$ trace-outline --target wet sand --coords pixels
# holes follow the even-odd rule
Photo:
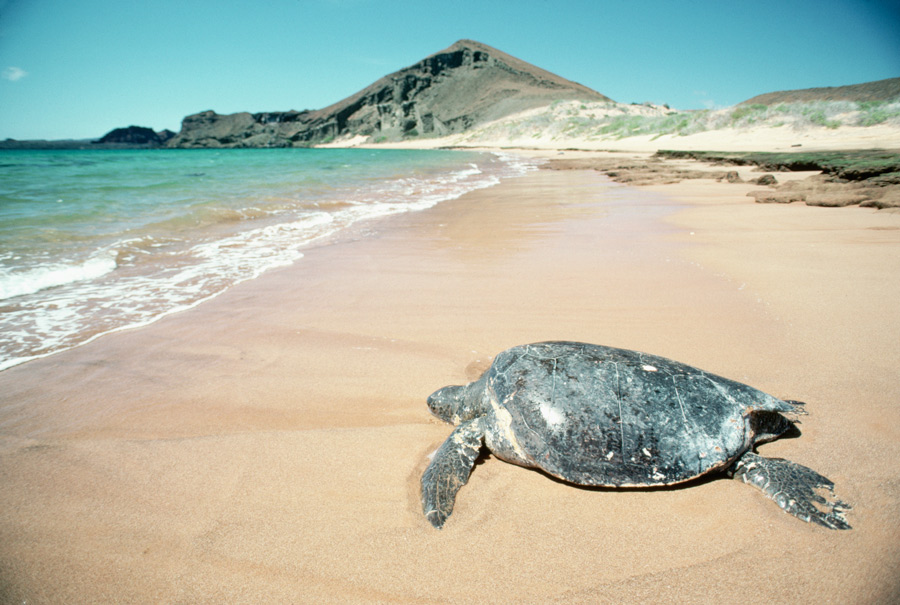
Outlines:
[[[573,603],[774,601],[880,603],[900,596],[900,387],[896,371],[900,348],[900,214],[861,209],[753,204],[745,186],[702,180],[634,190],[592,171],[540,171],[420,212],[369,223],[355,238],[309,250],[299,263],[243,284],[192,310],[0,373],[0,602],[154,602]],[[548,339],[583,340],[664,355],[808,404],[801,437],[763,445],[759,452],[808,465],[836,482],[838,496],[853,504],[850,531],[832,531],[800,522],[749,486],[724,478],[663,490],[596,490],[577,488],[486,456],[476,467],[443,531],[432,529],[419,506],[419,476],[451,427],[431,417],[423,401],[435,388],[476,378],[496,353],[510,346]]]

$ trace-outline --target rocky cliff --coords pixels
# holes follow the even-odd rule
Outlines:
[[[112,145],[116,144],[130,146],[145,146],[152,147],[159,146],[164,144],[176,134],[169,130],[156,132],[150,128],[131,125],[127,127],[114,129],[93,143],[100,145]]]
[[[461,40],[450,47],[404,69],[386,76],[359,92],[326,108],[316,110],[222,115],[209,111],[185,117],[181,131],[167,145],[178,147],[271,147],[306,146],[345,137],[360,135],[376,140],[395,140],[417,136],[438,136],[460,132],[474,126],[517,112],[561,100],[609,101],[604,95],[529,64],[488,46],[469,40]]]

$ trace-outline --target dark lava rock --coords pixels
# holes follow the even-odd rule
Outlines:
[[[147,146],[156,146],[161,145],[164,141],[159,134],[150,128],[137,126],[132,126],[114,129],[95,142],[101,144],[119,144]]]

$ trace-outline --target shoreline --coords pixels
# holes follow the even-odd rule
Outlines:
[[[215,296],[225,288],[301,258],[304,246],[341,237],[341,233],[378,216],[421,209],[530,169],[523,158],[506,154],[464,153],[444,151],[394,151],[340,150],[295,152],[246,150],[229,153],[196,151],[191,158],[142,151],[115,153],[84,151],[16,155],[7,181],[14,190],[35,179],[46,178],[30,195],[9,193],[16,202],[0,213],[10,220],[0,234],[7,247],[0,268],[0,298],[5,311],[0,318],[0,369],[67,349],[106,333],[141,326]],[[170,169],[177,173],[161,185],[156,174]],[[42,207],[37,201],[46,197],[58,200],[53,208]],[[77,183],[104,183],[98,192]]]
[[[238,285],[194,309],[0,372],[0,468],[5,488],[0,496],[0,601],[129,601],[314,600],[469,602],[491,593],[522,602],[635,602],[665,596],[673,602],[733,601],[752,593],[771,600],[879,602],[897,594],[900,482],[891,461],[900,453],[900,388],[894,379],[900,330],[900,287],[884,277],[900,272],[900,215],[865,209],[755,204],[745,193],[752,186],[701,179],[633,189],[592,170],[540,171],[415,212],[376,220],[366,236],[308,249],[302,261]],[[802,437],[765,444],[760,452],[804,463],[835,481],[837,494],[853,504],[850,532],[830,532],[798,521],[747,486],[723,478],[663,491],[579,489],[489,457],[476,468],[447,526],[438,533],[423,519],[418,504],[418,476],[452,428],[429,416],[424,397],[439,387],[475,379],[501,349],[550,338],[580,340],[661,354],[808,404]]]

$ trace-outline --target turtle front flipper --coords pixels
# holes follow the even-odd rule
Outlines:
[[[481,448],[484,436],[483,419],[480,417],[459,425],[437,451],[422,477],[421,484],[422,488],[421,495],[424,514],[433,526],[440,529],[452,511],[457,492],[467,481]]]
[[[802,520],[816,523],[831,529],[851,529],[843,514],[852,507],[834,497],[833,482],[809,468],[783,459],[763,457],[748,451],[731,467],[730,474],[735,478],[757,487],[773,500],[784,510]],[[827,491],[828,497],[821,495],[816,490]]]

